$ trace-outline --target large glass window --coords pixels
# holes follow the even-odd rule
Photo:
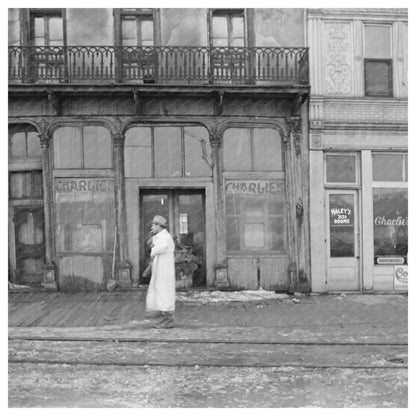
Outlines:
[[[231,128],[224,131],[223,144],[224,170],[227,171],[283,171],[283,166],[280,135],[276,130],[268,128]]]
[[[112,179],[96,178],[61,178],[55,180],[56,210],[56,251],[60,253],[96,253],[109,252],[113,250],[115,226],[114,184]]]
[[[284,181],[244,180],[227,180],[226,185],[226,224],[227,250],[248,252],[263,251],[285,253],[287,244],[286,227],[286,210],[284,186]]]
[[[365,25],[365,45],[364,52],[365,56],[364,63],[365,95],[370,96],[392,96],[392,76],[391,27],[386,25]]]
[[[212,168],[211,153],[208,135],[208,131],[203,127],[199,126],[157,126],[153,127],[132,127],[126,132],[125,155],[125,177],[157,177],[161,178],[178,177],[207,177],[212,175]]]
[[[401,256],[407,259],[408,245],[408,193],[407,189],[386,188],[373,188],[373,207],[374,229],[374,253],[376,257],[381,256]]]
[[[99,169],[112,167],[112,144],[110,132],[106,128],[99,126],[86,126],[82,127],[77,126],[73,127],[61,127],[56,130],[53,137],[54,163],[55,169]]]

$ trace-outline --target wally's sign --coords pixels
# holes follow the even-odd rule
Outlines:
[[[330,210],[330,224],[334,226],[338,226],[353,225],[354,223],[354,219],[353,210],[349,208],[336,207],[336,208],[331,207]]]

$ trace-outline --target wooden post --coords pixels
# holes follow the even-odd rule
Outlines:
[[[215,129],[210,130],[210,141],[212,149],[213,173],[213,177],[215,201],[215,218],[216,240],[216,252],[215,275],[215,287],[228,287],[230,286],[227,274],[227,264],[225,252],[226,252],[225,233],[224,208],[223,189],[222,160],[220,151],[222,134]]]
[[[118,286],[125,287],[132,287],[131,272],[131,265],[127,258],[127,237],[126,214],[126,210],[124,194],[124,149],[125,135],[122,133],[113,134],[115,170],[115,186],[116,198],[115,202],[116,214],[116,230],[118,241],[118,255],[119,259],[118,266]]]
[[[38,136],[40,140],[41,149],[42,171],[42,182],[44,206],[45,248],[45,263],[43,267],[43,276],[42,287],[46,289],[57,290],[57,283],[55,278],[56,274],[56,267],[53,262],[53,239],[52,216],[52,194],[51,190],[53,185],[51,176],[50,157],[49,151],[50,137],[48,130],[48,125],[46,121],[42,120],[40,128],[40,132]]]

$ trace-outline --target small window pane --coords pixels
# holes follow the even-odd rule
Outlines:
[[[395,154],[397,155],[389,154],[374,154],[373,157],[373,181],[403,181],[403,159],[401,154]]]
[[[55,131],[53,140],[54,154],[54,166],[59,169],[68,168],[81,168],[82,156],[81,128],[77,127],[61,127]]]
[[[34,28],[35,46],[44,46],[45,44],[45,36],[44,21],[44,17],[35,17],[34,20]]]
[[[134,127],[127,130],[126,135],[126,141],[125,146],[151,146],[151,127]]]
[[[52,17],[49,21],[49,31],[50,45],[61,45],[63,42],[63,27],[62,18],[60,17]]]
[[[405,171],[405,180],[407,183],[408,179],[408,155],[406,154],[404,155]]]
[[[125,157],[125,177],[152,177],[152,156],[151,147],[125,147],[124,153]]]
[[[153,38],[154,34],[153,29],[153,21],[151,20],[143,20],[142,23],[142,38],[143,46],[149,46],[153,45]],[[146,43],[146,45],[143,44]]]
[[[11,139],[11,156],[15,157],[26,156],[27,156],[26,143],[26,133],[24,132],[18,132],[13,135]]]
[[[374,254],[377,256],[392,256],[397,255],[402,256],[407,255],[408,249],[408,189],[374,188],[373,193],[374,236]]]
[[[211,151],[208,137],[208,133],[206,129],[202,127],[184,127],[185,141],[185,176],[193,176],[204,177],[212,175],[212,170],[208,163],[212,163],[211,158]]]
[[[273,129],[253,128],[254,140],[254,166],[256,171],[279,171],[283,170],[282,166],[281,143],[280,136],[276,130]]]
[[[182,165],[181,156],[182,152],[181,145],[181,128],[177,127],[156,127],[154,130],[155,163],[155,177],[182,177]]]
[[[227,39],[228,37],[227,17],[223,16],[214,16],[213,19],[212,23],[213,27],[213,38],[216,39]]]
[[[226,129],[224,133],[224,169],[227,171],[251,171],[251,157],[250,134],[249,129],[237,128]]]
[[[227,217],[226,225],[226,229],[227,249],[230,250],[235,251],[239,251],[240,249],[240,229],[239,231],[240,224],[239,217],[229,217],[231,216]]]
[[[387,59],[391,58],[391,50],[390,31],[390,27],[386,26],[365,26],[365,58],[376,58]]]
[[[41,150],[40,141],[37,133],[35,132],[28,132],[27,135],[28,152],[28,156],[37,156],[35,157],[41,156]]]
[[[137,25],[136,20],[130,19],[129,20],[125,19],[126,20],[122,20],[122,44],[125,46],[137,46],[137,32],[136,34]]]
[[[232,38],[244,38],[244,20],[242,16],[238,16],[240,17],[232,17]]]
[[[84,128],[84,168],[111,168],[112,164],[111,157],[111,151],[112,145],[110,133],[106,128],[98,126],[90,126]]]
[[[326,165],[327,183],[356,183],[356,160],[355,156],[351,155],[326,155]]]
[[[391,61],[373,61],[365,60],[365,91],[366,95],[371,96],[392,96]]]

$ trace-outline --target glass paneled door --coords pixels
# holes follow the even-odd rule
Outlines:
[[[150,235],[150,225],[154,215],[161,215],[168,219],[168,229],[175,241],[175,257],[176,287],[181,288],[206,286],[205,259],[205,223],[204,192],[200,190],[161,190],[144,190],[140,192],[141,231],[140,236],[140,267],[141,281],[146,284],[150,278],[150,271],[147,269],[150,257],[150,248],[148,242]]]
[[[326,288],[328,291],[341,290],[352,290],[356,291],[361,289],[359,267],[360,263],[359,232],[359,218],[357,208],[358,207],[357,200],[358,195],[356,190],[339,191],[332,190],[327,192],[327,234],[326,238],[328,258],[329,264],[327,269]]]
[[[44,241],[44,215],[43,208],[21,207],[15,209],[14,221],[15,229],[16,251],[16,264],[19,284],[32,285],[36,286],[41,284],[43,276],[42,267],[44,263],[44,256],[45,252]]]

